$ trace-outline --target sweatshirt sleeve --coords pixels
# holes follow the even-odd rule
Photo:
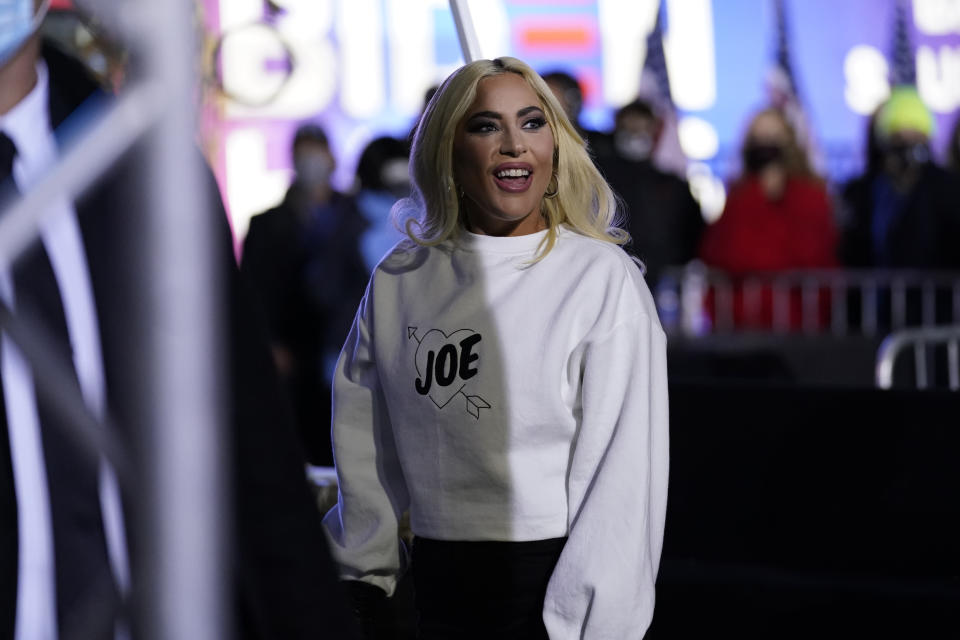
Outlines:
[[[641,313],[630,320],[622,322],[585,346],[582,363],[582,421],[571,464],[569,486],[570,519],[568,540],[549,583],[544,608],[544,618],[551,640],[626,640],[642,638],[651,621],[654,607],[654,587],[662,548],[668,479],[668,413],[666,368],[666,339],[656,319]]]
[[[387,409],[379,379],[373,347],[371,285],[363,299],[337,364],[333,384],[333,402],[332,437],[339,488],[338,503],[324,518],[324,527],[335,558],[339,564],[341,578],[367,582],[392,595],[401,569],[401,552],[398,531],[399,516],[408,508],[408,493],[399,464]]]

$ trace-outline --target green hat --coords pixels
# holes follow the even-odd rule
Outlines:
[[[934,119],[930,111],[923,102],[915,87],[911,86],[894,87],[889,98],[881,107],[876,118],[875,129],[878,136],[882,138],[886,138],[896,133],[910,130],[920,132],[929,138],[933,135],[934,127]]]

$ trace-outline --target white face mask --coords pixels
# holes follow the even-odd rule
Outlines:
[[[6,64],[27,40],[39,27],[49,8],[50,0],[44,0],[38,10],[34,12],[34,0],[0,0],[0,65]]]
[[[648,134],[636,134],[623,131],[614,133],[614,144],[616,150],[620,156],[628,160],[638,162],[648,160],[653,152],[653,140]]]
[[[386,161],[381,170],[381,180],[388,190],[398,197],[404,197],[409,195],[410,186],[409,167],[408,159],[397,159]]]
[[[318,186],[327,184],[331,175],[333,168],[327,156],[321,153],[301,153],[295,158],[294,166],[298,181],[305,186]]]

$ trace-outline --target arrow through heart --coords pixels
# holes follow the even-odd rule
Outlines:
[[[488,409],[492,406],[480,396],[463,393],[467,380],[477,375],[480,358],[479,354],[474,352],[476,345],[481,342],[483,336],[471,329],[458,329],[449,334],[439,329],[430,329],[421,336],[417,335],[418,327],[407,326],[408,339],[417,340],[418,346],[414,357],[417,376],[414,386],[419,394],[427,396],[440,409],[445,408],[456,395],[463,395],[466,401],[466,411],[476,419],[480,419],[480,409]]]

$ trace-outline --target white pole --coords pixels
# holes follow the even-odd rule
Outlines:
[[[470,12],[468,0],[450,0],[450,5],[455,23],[460,44],[465,62],[470,62],[482,58],[479,43]]]
[[[222,282],[215,235],[218,228],[208,207],[206,171],[194,141],[197,97],[195,3],[181,0],[139,0],[139,9],[147,19],[141,26],[147,75],[165,88],[165,110],[151,140],[150,218],[148,236],[148,291],[151,352],[147,368],[150,380],[148,451],[149,457],[149,502],[150,604],[149,637],[155,640],[220,640],[231,637],[226,614],[226,532],[230,518],[226,489],[224,454],[232,444],[223,435],[222,383],[229,375],[223,364]]]
[[[195,14],[193,2],[142,0],[123,9],[138,33],[132,38],[145,56],[147,81],[128,90],[123,98],[87,128],[50,174],[20,200],[8,204],[0,219],[0,263],[7,264],[36,238],[49,204],[60,197],[76,197],[157,121],[152,137],[149,212],[131,211],[130,216],[149,214],[146,249],[149,272],[140,275],[149,314],[150,357],[143,363],[150,390],[145,450],[148,464],[147,491],[137,497],[144,502],[150,524],[142,541],[141,558],[145,559],[146,633],[153,640],[220,640],[231,636],[227,617],[225,524],[230,516],[226,491],[221,384],[227,374],[223,365],[221,281],[215,256],[216,223],[205,209],[204,169],[194,144],[196,84]],[[96,426],[85,412],[78,412],[81,429],[76,435],[88,446],[112,447],[111,441],[95,437]],[[56,363],[42,368],[54,384],[58,373]],[[76,402],[60,397],[61,410],[70,412]],[[42,365],[50,358],[36,358]]]

